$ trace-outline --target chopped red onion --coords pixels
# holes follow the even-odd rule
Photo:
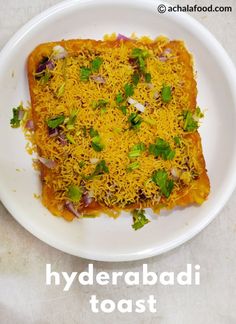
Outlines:
[[[81,218],[82,216],[75,208],[72,202],[68,201],[66,201],[65,204],[66,208],[73,214],[78,218]]]
[[[63,146],[67,145],[68,141],[67,142],[66,135],[64,133],[60,133],[62,134],[59,134],[58,138],[60,142],[61,145]]]
[[[172,169],[171,167],[171,175],[174,177],[172,178],[178,179],[179,177],[179,173],[178,169],[173,167]]]
[[[90,162],[91,164],[95,164],[100,161],[99,160],[98,158],[90,158]]]
[[[46,66],[49,70],[53,70],[55,67],[55,65],[53,61],[52,60],[48,60],[50,61],[46,62]]]
[[[159,92],[157,91],[155,91],[153,95],[153,99],[158,99],[159,97]]]
[[[53,137],[58,136],[59,132],[58,128],[57,127],[53,129],[49,127],[48,128],[49,137]]]
[[[101,84],[105,84],[105,80],[102,76],[98,75],[92,75],[90,78],[97,83]]]
[[[39,156],[38,159],[41,163],[47,167],[47,168],[52,169],[56,167],[56,162],[52,160],[45,158]]]
[[[130,38],[126,37],[126,36],[119,33],[117,36],[117,40],[130,40]]]
[[[169,48],[166,48],[163,52],[164,55],[169,54],[173,51]]]
[[[54,46],[53,49],[53,53],[52,58],[55,60],[63,59],[63,58],[67,57],[68,53],[65,49],[65,48],[60,45],[56,45],[58,46]]]
[[[144,112],[145,108],[145,106],[140,103],[132,98],[130,96],[127,100],[129,104],[133,105],[135,108],[141,112]]]
[[[31,131],[34,131],[34,124],[33,120],[27,120],[26,125],[25,123],[25,128],[26,128]]]
[[[55,67],[55,65],[53,61],[51,60],[47,60],[46,62],[39,64],[38,69],[37,67],[36,73],[40,73],[44,71],[47,67],[49,70],[53,70]]]
[[[163,62],[167,61],[167,57],[165,56],[161,56],[163,55],[159,56],[159,60],[162,62]]]
[[[83,196],[84,206],[87,207],[92,203],[93,199],[93,197],[88,193],[90,192],[86,192],[86,194],[85,192]]]
[[[147,87],[150,89],[153,89],[154,87],[155,86],[151,83],[147,83]]]

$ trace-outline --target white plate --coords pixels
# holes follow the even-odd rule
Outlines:
[[[184,14],[158,14],[157,9],[158,2],[150,0],[140,1],[115,0],[85,1],[66,1],[46,11],[29,22],[10,40],[3,50],[0,57],[0,87],[1,91],[0,104],[0,193],[2,201],[18,222],[37,237],[49,244],[68,253],[95,260],[112,261],[135,260],[159,254],[169,250],[188,240],[205,227],[216,215],[226,202],[234,188],[236,180],[235,170],[236,160],[236,99],[235,94],[236,80],[234,67],[226,53],[220,45],[208,31],[193,19]],[[26,142],[20,129],[11,129],[9,124],[13,106],[17,106],[22,99],[25,103],[29,97],[26,73],[26,58],[38,43],[74,38],[90,38],[99,39],[106,33],[113,32],[129,35],[134,31],[139,35],[147,35],[154,37],[162,33],[173,39],[183,39],[195,58],[199,93],[198,102],[200,106],[207,109],[206,117],[200,129],[207,166],[211,183],[211,193],[207,202],[200,207],[193,206],[185,209],[178,209],[168,213],[168,217],[160,217],[152,216],[152,221],[141,230],[135,232],[131,227],[132,219],[125,214],[115,221],[105,215],[95,219],[85,219],[69,223],[60,218],[52,216],[32,194],[41,192],[38,174],[32,168],[31,158],[25,151]],[[21,168],[21,172],[15,170]]]

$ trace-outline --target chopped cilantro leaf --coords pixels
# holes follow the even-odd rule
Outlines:
[[[140,79],[140,75],[138,73],[134,72],[132,76],[132,81],[135,86],[137,85]]]
[[[100,57],[96,57],[91,63],[91,69],[96,72],[98,71],[100,67],[103,62],[103,61]]]
[[[132,147],[132,149],[136,150],[145,151],[146,147],[144,143],[141,142],[137,144]]]
[[[183,127],[184,131],[191,132],[193,132],[197,130],[199,126],[198,121],[193,118],[193,116],[192,112],[188,111],[184,111],[183,115],[184,119],[184,125]]]
[[[143,151],[145,151],[146,148],[144,143],[140,143],[138,144],[137,144],[133,146],[128,154],[129,158],[135,158],[140,156]]]
[[[80,80],[83,81],[88,81],[91,73],[92,72],[90,68],[85,67],[81,67],[80,70]]]
[[[74,139],[70,134],[66,134],[66,139],[72,144],[76,144],[76,143]]]
[[[76,121],[77,113],[77,111],[72,111],[71,115],[69,117],[67,123],[66,121],[66,125],[67,129],[72,130],[70,129],[74,129],[74,125]]]
[[[23,105],[19,105],[17,108],[13,108],[12,110],[13,116],[10,121],[10,123],[12,128],[16,128],[20,127],[20,123],[22,119],[19,115],[19,114],[21,110],[24,114],[24,110],[22,106]]]
[[[116,99],[116,103],[120,104],[121,103],[124,101],[123,95],[120,93],[119,92],[116,96],[115,101]]]
[[[132,50],[131,57],[136,59],[139,66],[139,68],[143,74],[145,72],[146,66],[145,59],[149,56],[149,52],[147,50],[138,48],[135,48]]]
[[[127,171],[130,172],[134,170],[139,168],[140,165],[139,162],[135,161],[137,162],[134,162],[128,165],[127,167]]]
[[[109,173],[109,170],[106,164],[105,160],[101,160],[101,161],[97,163],[94,173],[94,175],[99,175],[105,173]]]
[[[145,73],[144,78],[145,76],[145,81],[148,83],[152,82],[151,81],[151,74],[149,73]]]
[[[92,147],[95,151],[99,152],[103,150],[104,146],[101,141],[101,137],[98,135],[92,138],[92,144],[91,142]]]
[[[133,219],[132,229],[137,230],[141,228],[145,225],[150,222],[146,217],[145,215],[145,211],[142,209],[136,209],[132,211]]]
[[[106,164],[105,160],[102,160],[98,162],[93,173],[87,176],[83,176],[84,179],[87,180],[91,180],[93,177],[101,175],[105,173],[109,173],[109,170]]]
[[[92,138],[99,135],[98,131],[94,130],[94,129],[92,126],[89,130],[89,133]]]
[[[108,103],[108,100],[102,99],[97,100],[99,101],[95,101],[92,103],[92,107],[95,109],[101,109],[106,107]]]
[[[179,146],[181,145],[181,142],[180,137],[176,136],[173,138],[173,139],[176,145]]]
[[[169,86],[163,85],[161,93],[161,96],[164,103],[166,103],[170,102],[171,98],[171,86]]]
[[[174,184],[173,180],[168,179],[168,175],[166,171],[164,170],[157,170],[159,171],[154,171],[152,175],[152,179],[155,184],[159,186],[161,193],[167,198],[169,197],[173,189],[174,185]]]
[[[175,155],[175,151],[173,150],[171,150],[169,143],[158,137],[155,144],[150,144],[149,149],[149,153],[153,154],[156,157],[160,157],[164,159],[165,160],[171,160],[173,159]]]
[[[129,97],[133,95],[134,93],[134,89],[132,84],[125,84],[124,88],[126,97]]]
[[[136,58],[142,57],[144,59],[148,57],[149,55],[148,51],[144,49],[137,48],[133,48],[131,55],[131,57]]]
[[[144,74],[146,66],[145,61],[142,57],[139,57],[138,60],[140,69]]]
[[[132,128],[136,128],[136,129],[140,127],[142,120],[142,119],[139,114],[135,113],[131,113],[128,119],[129,123],[130,121],[131,127]]]
[[[125,116],[127,113],[127,107],[123,105],[119,107],[119,108]]]
[[[195,114],[198,119],[199,117],[199,119],[204,117],[204,113],[201,111],[200,106],[199,108],[197,105]]]
[[[129,158],[135,158],[140,156],[141,155],[141,151],[139,150],[131,150],[128,154]]]
[[[71,185],[68,189],[67,195],[69,199],[73,202],[75,202],[75,203],[80,201],[82,197],[83,192],[81,188],[75,185]]]
[[[48,120],[47,119],[47,124],[49,128],[54,129],[63,123],[65,119],[65,116],[63,115],[55,117],[54,117]]]

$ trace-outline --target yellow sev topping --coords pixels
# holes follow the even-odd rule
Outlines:
[[[68,187],[73,186],[82,187],[84,191],[92,193],[93,199],[101,205],[121,209],[134,207],[153,207],[158,210],[163,206],[170,207],[181,203],[181,198],[192,192],[193,198],[188,201],[201,203],[206,197],[210,188],[202,188],[198,194],[199,180],[205,171],[205,166],[201,151],[200,139],[184,130],[183,110],[194,112],[196,108],[196,86],[193,76],[192,61],[182,42],[170,42],[163,37],[153,42],[149,40],[96,42],[90,41],[80,41],[75,49],[69,42],[62,42],[69,56],[55,61],[55,67],[50,72],[51,76],[45,84],[35,79],[32,90],[34,116],[36,124],[34,140],[42,157],[56,162],[56,166],[44,174],[44,185],[53,191],[54,205],[60,206],[68,200]],[[132,102],[128,104],[127,98],[119,105],[116,100],[118,92],[124,94],[124,86],[132,83],[132,78],[135,68],[131,58],[132,48],[146,49],[149,55],[145,59],[146,71],[152,76],[148,83],[142,75],[132,94],[133,101],[146,108],[141,113]],[[152,174],[158,170],[166,170],[168,177],[175,183],[169,198],[163,196],[159,187],[152,179]],[[173,159],[163,159],[161,156],[157,157],[149,152],[149,145],[156,143],[157,138],[162,138],[175,153]],[[66,144],[62,145],[57,136],[49,136],[47,121],[58,116],[65,116],[65,121],[60,126],[60,131],[66,135]],[[81,80],[81,68],[91,68],[91,62],[99,56],[102,60],[98,71],[92,71],[87,80]],[[91,128],[98,133],[102,147],[101,151],[94,150],[89,132]],[[104,161],[109,171],[93,176],[96,165],[90,161]],[[130,127],[129,116],[133,113],[138,114],[143,120],[138,128]],[[130,152],[138,143],[143,143],[146,148],[134,158],[130,158]],[[171,100],[162,101],[163,86],[171,87]],[[67,127],[66,122],[76,110],[76,116],[71,127]],[[98,105],[101,99],[106,103],[101,110]],[[126,110],[119,109],[119,106],[126,106]],[[51,52],[55,43],[51,44]],[[130,171],[130,165],[135,166]]]

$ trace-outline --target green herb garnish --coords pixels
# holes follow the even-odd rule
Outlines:
[[[164,103],[166,103],[170,102],[172,96],[171,87],[172,86],[169,86],[163,85],[161,93],[161,96]]]
[[[47,119],[47,124],[49,128],[54,129],[56,128],[64,122],[65,118],[65,116],[63,115],[55,117],[54,117],[48,120]]]
[[[173,180],[168,179],[168,175],[166,171],[164,170],[157,170],[159,171],[154,171],[152,175],[152,180],[155,184],[159,186],[161,193],[167,198],[169,197],[173,189],[174,185],[174,184]]]
[[[66,139],[72,144],[76,144],[76,143],[74,139],[70,134],[66,134]]]
[[[132,229],[137,230],[141,228],[145,225],[150,222],[146,217],[145,215],[145,211],[142,209],[136,209],[132,211],[133,219]]]
[[[100,160],[102,161],[98,162],[93,173],[87,176],[81,176],[86,180],[91,180],[93,177],[101,175],[105,173],[109,173],[109,170],[106,164],[105,160]]]
[[[204,114],[201,110],[199,106],[197,106],[196,109],[196,111],[194,115],[198,118],[199,118],[199,119],[204,117]]]
[[[176,136],[174,137],[173,138],[173,139],[176,145],[179,146],[181,145],[181,142],[180,137]]]
[[[88,81],[91,73],[92,72],[90,68],[85,67],[81,67],[80,70],[80,80],[83,81]]]
[[[106,164],[105,160],[101,160],[96,166],[94,173],[94,175],[99,175],[105,173],[109,173],[109,170]]]
[[[76,203],[80,201],[82,197],[83,192],[82,188],[75,185],[71,185],[68,189],[67,195],[68,197],[71,201]]]
[[[175,155],[175,151],[173,150],[171,150],[169,143],[158,137],[155,144],[150,144],[149,149],[149,153],[153,154],[156,157],[160,157],[164,159],[165,160],[171,160],[173,159]]]
[[[103,150],[104,146],[101,141],[101,137],[98,135],[92,138],[92,142],[91,144],[93,149],[97,152],[99,152]]]
[[[119,104],[122,103],[124,100],[122,93],[118,93],[116,96],[115,100],[117,101],[115,102]]]
[[[92,72],[98,72],[99,69],[103,61],[100,57],[97,57],[91,62],[90,67],[91,68],[87,67],[81,67],[80,70],[80,80],[83,81],[88,81],[90,76]]]
[[[137,162],[134,162],[128,165],[127,167],[127,171],[130,172],[134,170],[139,168],[140,166],[139,162],[135,161]]]
[[[99,135],[98,131],[94,130],[94,129],[92,126],[89,130],[89,133],[92,138]]]
[[[194,119],[192,112],[188,111],[184,111],[183,115],[184,119],[184,125],[183,127],[184,131],[191,132],[193,132],[197,130],[199,126],[198,121]]]
[[[38,77],[40,77],[39,83],[42,85],[44,85],[48,82],[51,77],[51,73],[47,70],[43,71],[43,74],[41,71],[40,74],[36,75],[38,74],[34,74]]]
[[[151,82],[151,74],[149,73],[145,73],[144,77],[146,82],[149,83]]]
[[[145,59],[149,56],[149,52],[147,50],[138,48],[133,48],[131,55],[132,58],[137,58],[137,59],[141,58]]]
[[[147,50],[138,48],[135,48],[132,50],[131,57],[136,59],[140,69],[142,73],[145,73],[146,67],[145,59],[149,56],[149,52]]]
[[[77,113],[77,111],[72,111],[71,115],[69,117],[67,123],[66,121],[66,125],[67,129],[71,130],[74,129],[74,125],[76,121]]]
[[[100,67],[103,62],[103,61],[100,57],[96,57],[91,63],[91,68],[94,72],[98,72],[98,71]]]
[[[140,143],[138,144],[137,144],[133,146],[128,154],[129,158],[136,158],[140,156],[143,151],[145,151],[146,147],[144,143]]]
[[[140,127],[142,120],[141,116],[139,114],[132,112],[134,113],[131,113],[128,119],[129,123],[130,121],[131,127],[132,128],[138,129]]]
[[[134,93],[134,89],[132,84],[125,84],[124,88],[126,97],[129,97],[133,95]]]
[[[20,125],[22,118],[19,119],[19,113],[22,111],[24,114],[25,112],[22,105],[20,105],[16,108],[13,108],[12,110],[13,116],[10,121],[10,124],[12,128],[16,128],[20,127]]]
[[[127,113],[127,107],[123,105],[119,107],[119,108],[125,116]]]
[[[137,85],[140,79],[140,77],[139,73],[134,72],[132,76],[132,81],[135,86]]]
[[[108,103],[108,100],[102,99],[97,100],[99,101],[93,101],[92,105],[93,109],[100,109],[104,111],[104,108],[106,111],[106,107]]]

